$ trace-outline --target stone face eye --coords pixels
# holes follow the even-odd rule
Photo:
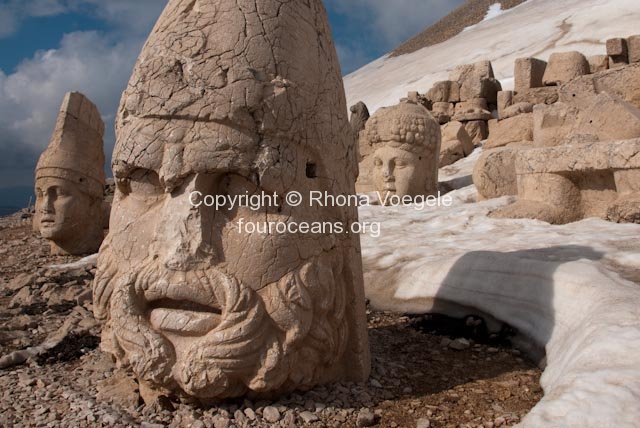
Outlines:
[[[378,158],[377,157],[374,161],[374,165],[378,167],[382,166],[382,161]]]

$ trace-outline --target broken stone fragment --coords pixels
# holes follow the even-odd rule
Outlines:
[[[508,119],[522,114],[532,113],[534,105],[528,102],[521,102],[512,105],[506,108],[502,111],[502,115],[500,116],[500,120]]]
[[[533,88],[543,87],[543,79],[547,66],[547,62],[536,58],[519,58],[515,60],[514,75],[514,91],[517,93]]]
[[[593,96],[605,91],[623,100],[632,104],[636,107],[640,108],[640,63],[635,63],[617,69],[607,70],[575,79],[563,85],[559,89],[559,101],[576,105],[582,107],[586,106],[590,103]]]
[[[541,104],[545,104],[549,105],[557,102],[559,98],[557,86],[548,86],[550,87],[534,88],[516,93],[513,98],[513,103],[517,103],[526,102],[534,105]]]
[[[474,145],[478,145],[488,137],[488,129],[487,122],[482,120],[476,120],[474,121],[469,121],[464,123],[465,129],[473,141]]]
[[[455,107],[453,103],[445,102],[434,102],[432,110],[432,114],[439,124],[444,124],[450,121],[452,116],[455,114]]]
[[[533,141],[533,113],[524,113],[500,121],[494,120],[489,121],[489,135],[484,147],[488,149],[504,146],[513,143],[527,143]]]
[[[605,219],[612,215],[617,222],[628,218],[632,221],[640,217],[640,186],[637,181],[640,175],[640,138],[630,140],[561,145],[554,147],[539,148],[518,151],[516,162],[516,171],[518,187],[518,200],[513,204],[495,211],[490,216],[498,218],[533,218],[555,224],[563,224],[589,217],[599,217]],[[598,191],[593,191],[596,182]]]
[[[498,117],[499,119],[503,118],[504,112],[505,109],[513,104],[513,100],[514,92],[512,91],[500,91],[497,95],[497,103]]]
[[[590,67],[588,61],[584,55],[576,51],[570,52],[553,53],[550,57],[544,75],[543,80],[544,86],[558,86],[571,80],[590,73]]]
[[[587,57],[590,68],[590,72],[591,74],[595,73],[609,69],[609,59],[607,55],[595,55]]]
[[[442,126],[442,142],[439,159],[439,167],[441,168],[451,164],[469,155],[474,149],[474,145],[463,124],[459,122],[453,121]]]
[[[634,35],[627,38],[628,58],[630,64],[640,62],[640,35]]]
[[[607,54],[609,57],[609,68],[616,68],[621,67],[629,63],[629,58],[628,51],[627,40],[623,38],[614,38],[606,40],[606,46]]]
[[[451,102],[455,103],[460,101],[460,84],[456,81],[449,80],[447,81],[441,81],[434,83],[433,87],[427,92],[426,97],[428,99],[433,103],[439,102],[443,102],[447,103]]]

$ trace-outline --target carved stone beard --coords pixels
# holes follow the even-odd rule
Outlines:
[[[153,263],[146,263],[135,276],[121,276],[117,270],[99,270],[94,284],[94,300],[98,317],[106,317],[108,321],[103,331],[103,348],[116,356],[121,365],[132,368],[138,377],[157,389],[175,391],[177,386],[188,395],[203,398],[219,399],[239,396],[247,393],[258,396],[278,394],[296,389],[306,389],[331,378],[332,367],[342,358],[347,342],[347,327],[345,317],[345,286],[342,260],[337,249],[311,259],[295,270],[257,292],[216,268],[185,272],[187,281],[194,281],[214,293],[221,307],[221,322],[201,338],[191,338],[186,350],[177,352],[170,340],[151,326],[144,296],[151,285],[167,279],[169,272]],[[102,249],[99,266],[118,267],[117,262],[107,247]]]

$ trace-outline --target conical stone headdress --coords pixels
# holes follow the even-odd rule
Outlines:
[[[103,195],[105,182],[104,165],[105,158],[103,148],[104,124],[96,106],[82,94],[77,92],[70,92],[65,95],[49,145],[40,157],[36,169],[36,181],[43,178],[49,177],[65,179],[74,183],[83,191],[93,196],[99,197]]]

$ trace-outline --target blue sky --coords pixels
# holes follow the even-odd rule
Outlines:
[[[34,169],[38,156],[47,145],[62,98],[66,92],[76,90],[84,93],[98,105],[106,124],[105,149],[108,161],[114,144],[113,121],[121,93],[129,78],[134,62],[147,35],[165,5],[167,0],[0,0],[0,189],[22,186],[32,186]],[[461,4],[464,0],[325,0],[343,70],[346,74],[379,57]]]

